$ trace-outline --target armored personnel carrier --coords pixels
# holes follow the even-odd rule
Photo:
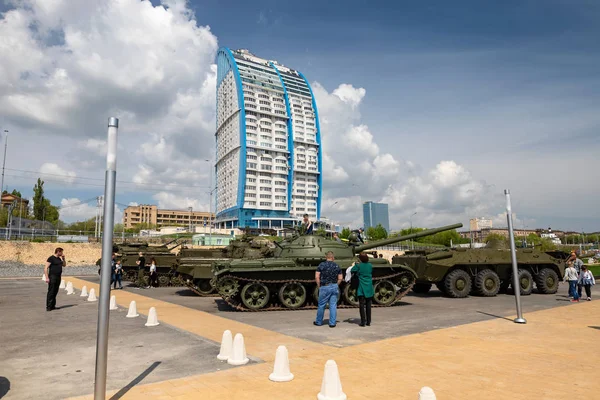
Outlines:
[[[467,249],[463,248],[436,250],[420,250],[408,251],[402,256],[394,256],[391,262],[405,264],[416,270],[418,277],[417,281],[412,290],[417,293],[427,293],[434,283],[440,291],[449,297],[458,298],[466,297],[470,294],[488,297],[495,296],[499,291],[508,289],[512,284],[512,264],[510,250],[504,241],[492,240],[485,247],[476,249]],[[521,248],[516,251],[517,256],[520,291],[522,295],[532,294],[534,282],[539,293],[552,294],[557,292],[559,283],[564,274],[564,261],[569,254],[559,251],[551,251],[545,252],[531,248]]]
[[[113,245],[113,250],[116,254],[115,259],[121,261],[123,269],[123,281],[136,281],[138,277],[138,267],[136,262],[139,257],[139,253],[142,252],[148,265],[153,257],[156,261],[159,286],[183,286],[183,281],[175,274],[177,265],[177,255],[171,252],[184,242],[179,242],[170,248],[169,246],[178,240],[176,239],[163,245],[150,245],[146,242],[130,243],[120,243]],[[144,273],[144,283],[148,285],[149,279],[149,268],[145,266]],[[95,264],[101,266],[101,258]]]
[[[344,270],[356,262],[355,255],[360,252],[382,246],[461,227],[462,223],[428,230],[408,235],[395,237],[359,245],[355,241],[348,244],[342,243],[316,235],[298,235],[279,243],[273,243],[277,246],[272,257],[266,258],[225,260],[214,262],[212,268],[213,276],[212,283],[222,298],[235,309],[243,311],[291,310],[315,308],[318,300],[318,288],[315,283],[314,276],[316,268],[325,258],[326,252],[333,251],[336,263]],[[411,268],[401,264],[391,264],[383,258],[374,258],[369,261],[373,264],[374,306],[391,306],[403,297],[415,283],[417,276]],[[358,307],[358,301],[355,291],[344,281],[341,286],[340,307]]]
[[[275,246],[269,240],[247,236],[243,237],[243,238],[231,241],[229,245],[220,249],[194,249],[184,248],[179,252],[178,257],[177,275],[183,279],[192,290],[197,294],[201,296],[207,296],[214,295],[217,293],[211,283],[213,277],[212,266],[214,262],[220,262],[233,259],[254,259],[272,257]]]

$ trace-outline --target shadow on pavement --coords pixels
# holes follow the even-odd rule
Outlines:
[[[138,384],[155,369],[162,363],[159,361],[155,362],[138,376],[109,399],[112,400],[116,400],[121,398],[130,390]]]
[[[600,330],[600,326],[588,326],[588,327],[593,329]]]
[[[10,390],[10,382],[6,377],[0,376],[0,398],[3,398]]]
[[[477,313],[478,313],[489,316],[494,317],[500,319],[504,319],[512,322],[512,320],[511,319],[506,317],[500,316],[493,314],[480,311],[477,311]]]

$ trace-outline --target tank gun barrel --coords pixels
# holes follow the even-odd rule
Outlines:
[[[385,239],[372,242],[358,246],[354,247],[354,252],[357,253],[367,250],[382,246],[422,237],[427,236],[433,235],[437,233],[459,228],[463,226],[462,222],[461,223],[454,224],[432,229],[429,229],[411,234],[393,237]]]

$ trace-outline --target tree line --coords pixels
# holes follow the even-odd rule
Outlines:
[[[44,181],[39,178],[33,188],[33,204],[26,205],[17,203],[11,213],[13,217],[35,220],[47,221],[56,226],[60,221],[59,217],[60,217],[59,207],[52,205],[49,199],[44,196]],[[8,222],[9,212],[8,208],[2,207],[0,211],[0,226],[5,227]],[[18,197],[22,199],[23,197],[22,193],[15,189],[10,192],[6,190],[2,192],[3,195],[10,194]]]

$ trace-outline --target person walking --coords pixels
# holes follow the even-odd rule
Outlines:
[[[569,264],[569,266],[565,270],[564,282],[569,282],[569,293],[573,298],[570,302],[579,302],[579,296],[576,288],[579,278],[575,268],[574,268],[573,264]]]
[[[119,285],[119,289],[123,289],[122,284],[122,280],[123,270],[121,262],[121,260],[117,260],[119,261],[116,261],[115,270],[114,289],[118,288],[117,287],[117,282]]]
[[[374,293],[372,275],[373,266],[369,261],[368,255],[364,253],[360,253],[358,257],[361,262],[352,267],[351,272],[357,273],[359,282],[357,290],[357,296],[359,300],[359,309],[361,321],[360,324],[361,327],[370,326],[371,322],[371,310],[372,300]]]
[[[150,272],[150,284],[149,288],[152,287],[158,287],[158,278],[156,262],[154,258],[151,259]]]
[[[329,325],[332,329],[336,326],[337,308],[337,303],[339,296],[339,285],[342,280],[342,272],[338,264],[334,262],[334,253],[330,251],[326,253],[326,261],[320,263],[315,273],[315,279],[319,292],[318,308],[316,318],[313,324],[320,327],[323,323],[324,314],[326,305],[329,304]]]
[[[144,282],[144,277],[145,261],[145,257],[144,257],[142,252],[139,252],[139,257],[136,263],[138,267],[138,278],[137,283],[139,288],[145,287]]]
[[[56,309],[56,298],[59,288],[61,282],[62,270],[66,265],[65,255],[64,257],[63,249],[59,247],[55,249],[54,254],[47,259],[44,271],[48,285],[48,289],[46,303],[46,311],[51,311]]]
[[[111,281],[110,285],[113,285],[113,283],[116,287],[116,266],[115,253],[112,254],[111,267]]]
[[[581,272],[579,276],[579,282],[578,280],[579,285],[584,287],[587,297],[587,301],[591,301],[591,286],[595,285],[595,279],[592,272],[583,264]]]

